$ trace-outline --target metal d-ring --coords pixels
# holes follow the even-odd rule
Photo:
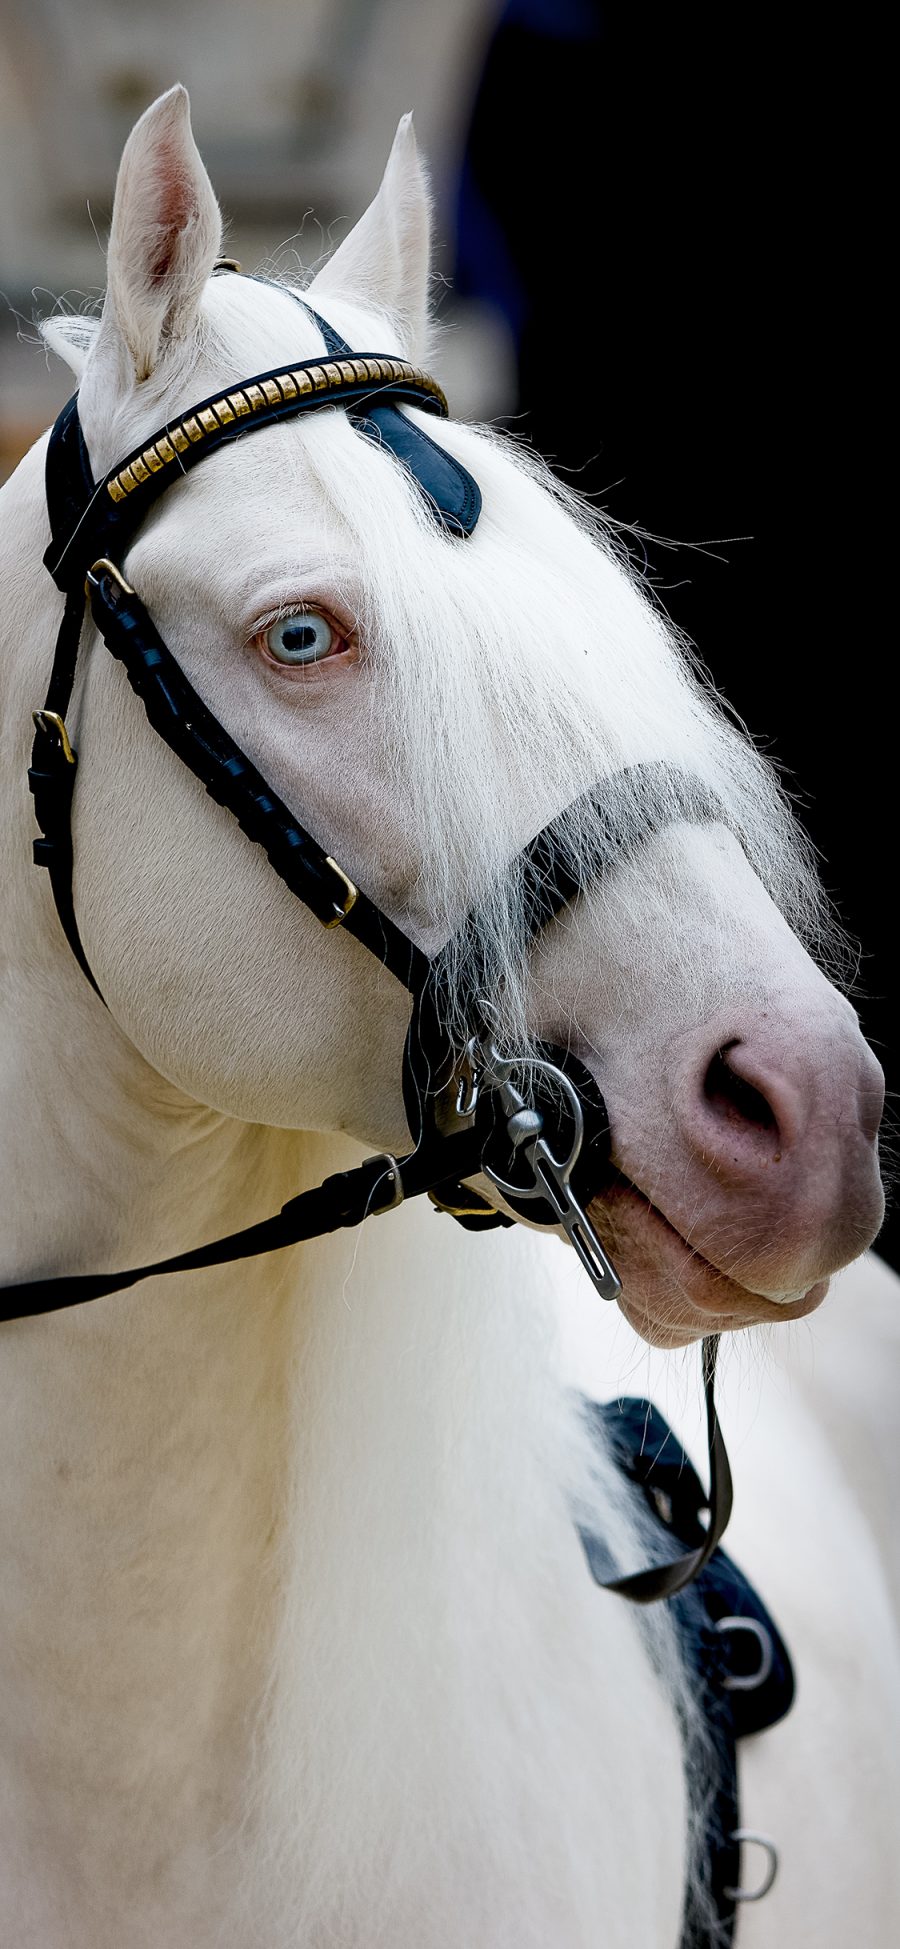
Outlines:
[[[738,1845],[755,1844],[763,1849],[767,1858],[763,1880],[756,1889],[748,1889],[727,1887],[722,1891],[726,1898],[734,1903],[753,1902],[761,1900],[769,1893],[778,1872],[778,1855],[776,1846],[770,1838],[754,1830],[740,1828],[733,1831],[729,1838]]]
[[[747,1675],[730,1674],[722,1679],[723,1690],[734,1692],[752,1692],[766,1683],[772,1671],[774,1663],[774,1650],[771,1634],[763,1623],[755,1617],[725,1616],[716,1621],[715,1629],[720,1633],[743,1632],[748,1633],[756,1639],[760,1653],[759,1665],[755,1671]]]

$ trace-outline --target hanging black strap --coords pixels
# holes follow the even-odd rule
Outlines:
[[[582,1531],[582,1538],[595,1580],[601,1587],[642,1606],[675,1596],[695,1580],[709,1562],[728,1524],[733,1506],[733,1484],[729,1461],[716,1410],[714,1388],[719,1336],[707,1336],[702,1345],[710,1486],[707,1500],[709,1520],[702,1542],[675,1558],[623,1576],[606,1574],[599,1559],[597,1539]]]

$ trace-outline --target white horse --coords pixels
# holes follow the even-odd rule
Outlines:
[[[25,1949],[675,1949],[704,1761],[701,1730],[679,1735],[685,1685],[665,1614],[636,1612],[589,1580],[572,1518],[584,1509],[629,1566],[643,1549],[615,1469],[589,1446],[557,1353],[558,1302],[577,1269],[555,1239],[522,1229],[477,1239],[420,1205],[274,1257],[177,1277],[1,1331],[0,1936]],[[481,943],[501,1027],[571,1045],[593,1069],[610,1106],[616,1172],[591,1209],[624,1279],[623,1311],[646,1341],[677,1348],[708,1332],[800,1318],[875,1235],[882,1207],[875,1151],[881,1080],[849,1007],[806,951],[828,952],[816,884],[767,768],[719,711],[600,523],[503,439],[449,422],[435,435],[481,482],[485,511],[469,542],[441,536],[403,468],[328,410],[229,447],[164,496],[127,553],[126,572],[211,707],[345,869],[430,952],[476,903],[486,916]],[[0,528],[4,862],[3,1279],[139,1264],[249,1223],[369,1147],[408,1146],[399,1079],[408,1002],[398,983],[341,930],[326,935],[148,725],[119,668],[88,632],[71,726],[81,755],[74,818],[76,915],[108,1012],[77,969],[30,854],[29,713],[42,699],[61,603],[41,563],[47,532],[41,441],[4,489]],[[785,1865],[768,1902],[740,1917],[739,1949],[886,1943],[897,1920],[897,1656],[886,1578],[850,1455],[861,1415],[842,1403],[840,1360],[830,1397],[839,1450],[830,1454],[810,1406],[769,1386],[757,1416],[757,1463],[738,1467],[739,1538],[748,1570],[799,1641],[800,1705],[745,1763],[748,1822],[775,1831]],[[74,368],[95,479],[170,416],[220,387],[321,350],[317,329],[285,291],[238,276],[211,278],[222,224],[176,88],[138,122],[120,166],[102,319],[54,318],[45,335]],[[592,887],[590,822],[571,836],[585,858],[585,892],[520,964],[503,873],[523,842],[581,793],[622,767],[660,758],[690,770],[722,799],[721,825],[670,824]],[[402,123],[378,197],[312,284],[312,303],[356,347],[426,357],[428,200],[409,122]],[[600,385],[572,266],[548,360],[550,383]],[[294,661],[284,619],[301,613],[316,660]],[[887,1388],[888,1324],[874,1385]]]

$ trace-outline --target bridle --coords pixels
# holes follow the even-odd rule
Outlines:
[[[353,1226],[423,1193],[468,1228],[479,1230],[514,1222],[463,1181],[482,1172],[519,1216],[564,1230],[602,1298],[614,1298],[621,1284],[586,1209],[609,1159],[609,1118],[595,1080],[572,1052],[548,1047],[519,1060],[499,1048],[485,1014],[476,971],[461,1002],[471,1030],[462,1048],[446,1032],[441,957],[432,962],[317,843],[198,696],[112,556],[121,553],[164,488],[218,449],[253,430],[327,406],[343,406],[360,435],[391,451],[413,477],[440,529],[461,541],[473,534],[482,498],[473,476],[399,410],[405,402],[445,417],[448,403],[435,380],[403,359],[354,353],[326,321],[304,304],[322,335],[327,357],[269,371],[201,402],[166,425],[95,484],[73,396],[52,428],[45,469],[51,541],[43,560],[66,600],[45,703],[37,712],[29,782],[41,835],[34,843],[35,862],[47,869],[61,925],[80,968],[103,1001],[81,941],[73,902],[71,808],[78,761],[66,726],[87,602],[107,649],[121,662],[153,728],[251,840],[262,846],[278,876],[326,928],[351,932],[409,991],[414,1001],[404,1055],[404,1099],[414,1146],[407,1156],[378,1155],[289,1200],[275,1216],[212,1243],[130,1271],[47,1278],[0,1288],[0,1320],[48,1313],[128,1288],[148,1276],[219,1265]],[[591,877],[599,878],[673,818],[707,821],[723,817],[720,803],[698,780],[663,763],[633,768],[628,791],[611,781],[588,793],[598,837]],[[703,1545],[670,1562],[607,1581],[606,1587],[641,1604],[677,1593],[707,1564],[731,1514],[731,1476],[714,1405],[715,1338],[704,1341],[711,1519]],[[564,846],[565,815],[544,827],[512,864],[521,876],[525,949],[584,889]]]

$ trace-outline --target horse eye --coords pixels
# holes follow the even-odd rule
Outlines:
[[[286,665],[303,665],[321,661],[342,646],[343,641],[334,625],[322,614],[310,610],[298,614],[285,617],[270,626],[265,635],[265,643],[272,657],[277,661]]]

